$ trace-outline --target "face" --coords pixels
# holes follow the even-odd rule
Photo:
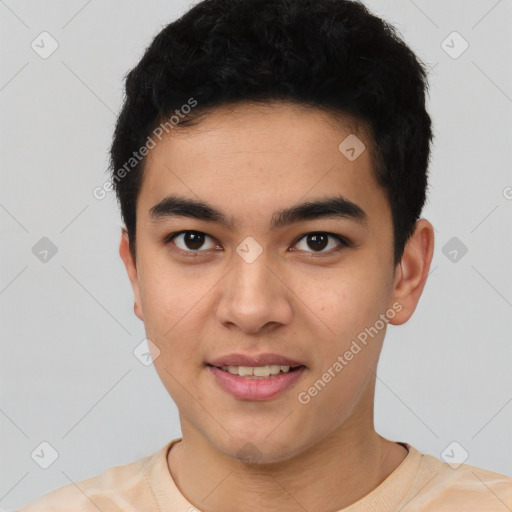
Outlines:
[[[128,254],[126,236],[120,247],[135,293],[135,312],[144,323],[147,337],[153,344],[154,366],[178,408],[184,436],[199,436],[225,456],[269,462],[285,460],[308,449],[334,433],[348,428],[355,414],[371,420],[370,389],[388,323],[403,323],[405,310],[396,299],[401,272],[395,273],[393,262],[393,234],[391,212],[384,192],[377,184],[372,173],[370,141],[348,116],[344,130],[320,111],[276,103],[263,106],[242,105],[215,109],[194,127],[175,129],[149,153],[137,205],[136,268]],[[245,366],[274,366],[273,372],[286,362],[300,367],[278,374],[257,379],[236,375],[214,366]],[[355,160],[351,151],[340,151],[339,145],[352,133],[367,147]],[[314,208],[301,208],[292,215],[282,213],[303,204],[334,200]],[[211,209],[194,209],[178,200],[204,203]]]

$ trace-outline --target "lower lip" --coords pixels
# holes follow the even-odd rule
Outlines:
[[[303,366],[296,370],[285,373],[282,372],[276,375],[266,378],[251,379],[235,375],[216,367],[208,366],[208,368],[221,388],[232,395],[236,398],[244,400],[266,400],[274,397],[293,386],[300,378],[306,368]]]

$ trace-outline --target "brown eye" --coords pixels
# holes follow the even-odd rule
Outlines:
[[[304,250],[307,252],[320,253],[329,252],[334,252],[349,245],[348,241],[342,237],[331,233],[319,232],[313,232],[305,235],[299,240],[298,245],[302,243],[302,247],[298,247],[299,250]],[[337,245],[328,242],[331,238],[339,242]],[[324,251],[327,246],[330,250]],[[304,242],[300,241],[304,240]]]
[[[167,244],[175,245],[180,252],[187,253],[191,253],[187,255],[194,255],[199,252],[203,252],[208,249],[215,248],[216,244],[210,241],[210,246],[205,246],[205,242],[209,239],[213,240],[210,236],[198,231],[193,231],[189,230],[169,235],[165,238],[164,243]]]
[[[183,242],[185,246],[189,249],[194,250],[199,250],[204,243],[205,237],[204,233],[194,232],[187,232],[183,234]]]

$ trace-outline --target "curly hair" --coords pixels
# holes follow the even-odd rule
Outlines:
[[[198,105],[185,116],[181,115],[177,127],[192,125],[217,106],[242,102],[264,102],[283,100],[328,111],[334,114],[351,114],[371,128],[373,171],[389,202],[392,214],[395,264],[400,262],[406,242],[412,234],[426,200],[430,143],[433,138],[430,118],[424,105],[428,86],[426,67],[399,36],[395,28],[373,14],[360,2],[347,0],[203,0],[158,33],[135,68],[126,75],[124,104],[118,118],[110,151],[112,180],[130,242],[130,250],[135,259],[136,203],[143,177],[145,158],[140,159],[120,180],[117,172],[146,141],[156,127],[193,98]]]

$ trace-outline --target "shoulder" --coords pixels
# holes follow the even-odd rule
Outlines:
[[[448,464],[429,454],[422,454],[422,462],[411,494],[415,494],[410,503],[415,505],[420,510],[435,510],[440,512],[457,510],[472,511],[483,511],[488,512],[512,509],[512,478],[502,474],[468,464]]]
[[[70,484],[50,492],[20,509],[16,512],[97,512],[101,510],[112,512],[123,512],[127,503],[134,504],[153,505],[151,489],[147,483],[147,475],[152,464],[161,454],[161,450],[153,454],[144,457],[125,465],[111,467],[102,473],[91,478]],[[135,497],[137,501],[132,501]],[[149,505],[146,510],[150,509]]]

